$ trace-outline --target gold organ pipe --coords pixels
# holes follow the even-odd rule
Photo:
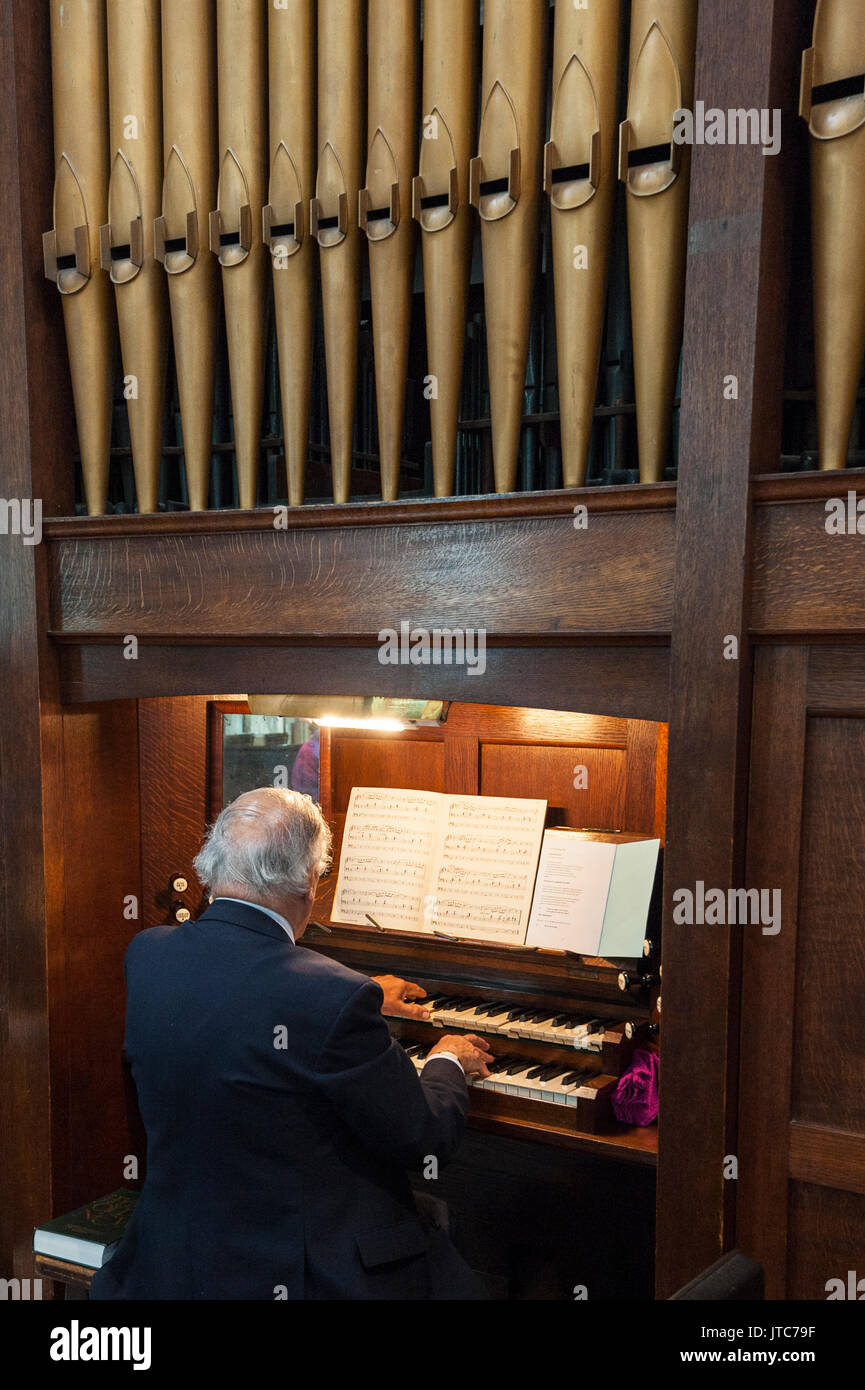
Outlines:
[[[607,0],[580,10],[569,4],[556,5],[553,63],[551,133],[545,152],[544,184],[550,199],[556,315],[558,379],[564,486],[583,486],[585,479],[602,339],[616,186],[617,98],[621,10],[620,0]]]
[[[813,271],[819,464],[821,469],[843,469],[846,464],[851,426],[865,345],[865,97],[862,86],[865,69],[865,28],[860,0],[819,0],[815,15],[811,47],[803,56],[800,112],[809,123],[810,141]]]
[[[289,503],[300,506],[303,501],[308,440],[311,385],[315,266],[313,241],[307,225],[308,209],[314,186],[315,148],[315,0],[286,0],[282,9],[269,8],[270,175],[269,202],[263,213],[263,239],[272,256],[275,311]]]
[[[221,263],[231,390],[239,505],[243,510],[255,507],[263,407],[267,296],[267,252],[262,239],[262,217],[267,179],[266,54],[267,31],[265,6],[258,0],[217,0],[217,36],[219,163],[218,203],[210,218],[210,246]]]
[[[533,290],[535,282],[541,186],[542,124],[545,110],[544,89],[546,36],[549,11],[547,0],[485,0],[484,19],[481,118],[478,153],[470,165],[470,196],[481,217],[487,339],[495,484],[498,492],[512,491],[515,486]]]
[[[457,433],[474,222],[469,199],[469,166],[475,133],[479,14],[477,0],[426,0],[424,13],[423,78],[423,116],[418,175],[413,182],[413,215],[421,226],[425,296],[434,488],[437,498],[453,494]]]
[[[398,497],[414,269],[415,229],[411,214],[411,193],[416,147],[418,39],[418,0],[368,0],[368,148],[365,186],[359,194],[359,223],[368,240],[382,499],[394,500]]]
[[[160,208],[163,158],[160,29],[160,0],[140,0],[132,6],[124,0],[107,0],[107,18],[111,163],[107,221],[100,230],[102,264],[114,283],[138,510],[146,514],[157,510],[161,458],[167,352],[167,301],[163,273],[154,258],[153,224]]]
[[[155,255],[167,271],[189,504],[192,511],[207,509],[213,422],[214,371],[219,311],[218,264],[209,247],[209,214],[216,201],[217,175],[216,81],[216,0],[162,0],[162,28],[164,175],[161,213],[154,226]]]
[[[112,410],[113,320],[109,279],[101,267],[98,230],[108,214],[108,89],[105,0],[50,0],[55,170],[52,229],[42,236],[46,276],[55,281],[61,294],[86,500],[90,516],[106,510]]]
[[[674,112],[692,107],[696,42],[697,0],[633,0],[632,10],[627,118],[620,128],[619,173],[626,186],[632,322],[640,477],[643,482],[660,481],[667,458],[677,371],[682,339],[691,148],[673,141]],[[646,151],[658,156],[646,160]]]
[[[365,121],[364,0],[318,0],[318,163],[315,195],[310,204],[311,230],[319,244],[334,502],[343,503],[349,500],[358,348],[361,242],[358,220],[358,197],[361,185]]]

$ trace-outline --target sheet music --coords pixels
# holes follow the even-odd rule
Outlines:
[[[384,928],[413,931],[423,930],[423,913],[433,841],[439,818],[439,794],[422,791],[355,787],[351,793],[343,837],[338,881],[333,910],[333,920],[369,927],[368,913]]]
[[[527,944],[569,951],[590,956],[598,956],[616,849],[616,844],[584,840],[575,835],[552,829],[545,833],[539,862],[535,895],[527,936]]]
[[[425,928],[456,936],[515,944],[525,941],[547,804],[544,800],[452,795],[442,795],[439,834],[435,846],[425,913]]]
[[[334,920],[369,926],[368,913],[384,928],[428,932],[521,944],[525,938],[546,809],[543,800],[463,796],[415,791],[357,787],[352,790],[345,827],[333,913]]]

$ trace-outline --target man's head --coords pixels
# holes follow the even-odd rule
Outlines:
[[[207,834],[201,850],[193,863],[197,874],[212,896],[238,897],[280,913],[291,923],[296,938],[302,934],[310,918],[319,877],[330,864],[331,832],[319,808],[307,794],[265,786],[244,794],[224,808]]]

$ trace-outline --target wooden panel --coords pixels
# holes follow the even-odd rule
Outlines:
[[[751,616],[751,631],[761,634],[864,634],[865,612],[862,602],[863,569],[862,536],[827,534],[825,499],[811,501],[757,507],[755,514],[753,564],[754,574]],[[831,496],[845,499],[849,490],[865,496],[865,484],[859,475],[848,479],[846,472],[836,477]]]
[[[865,822],[865,719],[811,719],[808,729],[803,810],[801,881],[799,903],[799,944],[796,965],[796,1031],[791,1118],[808,1124],[829,1126],[865,1135],[865,1089],[862,1072],[865,1043],[865,849],[862,836]]]
[[[216,820],[224,804],[223,755],[224,727],[225,715],[238,713],[248,715],[250,712],[248,702],[244,700],[234,701],[213,701],[208,703],[205,712],[208,761],[207,770],[207,820],[209,824]]]
[[[815,712],[830,711],[836,713],[852,712],[865,713],[865,649],[851,646],[842,647],[816,646],[812,649],[809,667],[808,694],[809,709]]]
[[[62,780],[62,733],[55,657],[42,636],[47,605],[45,549],[5,534],[0,541],[0,688],[3,692],[3,717],[0,721],[0,864],[3,878],[0,907],[0,1165],[5,1189],[0,1207],[0,1269],[5,1277],[31,1277],[33,1228],[53,1206],[47,973],[55,968],[46,952],[46,920],[56,923],[62,908],[62,863],[54,858],[63,806],[51,789]],[[3,344],[0,392],[3,444],[0,454],[0,495],[5,500],[40,499],[44,512],[73,509],[71,398],[63,344],[60,297],[41,272],[41,233],[51,225],[53,150],[50,101],[43,99],[50,83],[48,7],[0,0],[0,179],[3,191],[4,234],[0,240],[0,338]]]
[[[444,791],[468,795],[477,795],[480,791],[479,738],[470,734],[462,734],[446,729],[444,747]]]
[[[390,738],[353,738],[349,733],[333,737],[331,755],[332,769],[333,813],[343,813],[347,810],[350,793],[354,786],[381,786],[444,791],[444,749],[442,741],[395,735]]]
[[[589,1300],[650,1299],[653,1220],[653,1174],[650,1168],[630,1166],[626,1171],[610,1161],[598,1161],[528,1141],[468,1132],[454,1161],[440,1173],[435,1193],[448,1203],[454,1238],[472,1267],[507,1281],[504,1291],[514,1300],[560,1300],[573,1303],[575,1285],[586,1285]],[[415,1181],[416,1190],[429,1189],[429,1182]]]
[[[624,826],[625,786],[625,755],[623,750],[534,745],[481,744],[481,793],[485,795],[539,797],[547,800],[551,807],[564,808],[566,824],[579,828],[630,829]],[[587,787],[574,788],[575,769],[582,765],[587,769]]]
[[[127,944],[144,923],[124,915],[125,898],[140,899],[137,711],[133,701],[65,713],[63,774],[65,893],[63,923],[52,925],[64,971],[53,980],[50,1008],[52,1039],[52,1097],[57,1135],[54,1210],[41,1216],[57,1215],[124,1184],[123,1156],[131,1152],[121,1058],[125,1004],[122,961]]]
[[[863,1259],[863,1231],[865,1227],[865,1196],[793,1181],[790,1186],[789,1223],[790,1237],[787,1255],[788,1277],[788,1299],[827,1300],[826,1282],[831,1279],[842,1279],[846,1284],[848,1271],[856,1271],[858,1279],[865,1278],[865,1263]]]
[[[663,809],[666,793],[666,741],[663,745],[663,759],[659,766],[659,744],[660,726],[653,722],[633,720],[628,722],[626,753],[625,795],[622,828],[630,832],[650,835],[656,833],[656,821],[660,818],[663,829]],[[657,786],[659,776],[663,785]],[[661,833],[662,845],[664,837]]]
[[[851,1133],[830,1128],[793,1123],[790,1127],[790,1177],[801,1181],[865,1195],[865,1135]]]
[[[444,729],[448,736],[459,732],[488,741],[517,741],[625,747],[628,739],[629,720],[590,713],[584,714],[546,708],[514,707],[461,702],[455,704],[449,709]]]
[[[774,468],[780,452],[787,237],[786,152],[767,160],[756,146],[695,147],[691,182],[677,509],[664,930],[664,1035],[658,1200],[657,1294],[664,1299],[717,1259],[732,1238],[734,1191],[723,1179],[724,1155],[734,1151],[737,1020],[735,1014],[736,939],[725,927],[704,931],[672,922],[672,891],[701,880],[724,891],[740,884],[744,863],[745,787],[750,699],[750,658],[747,643],[751,473]],[[700,5],[695,84],[723,109],[753,106],[790,109],[797,93],[797,0],[729,0],[724,6]],[[738,659],[724,659],[727,636],[739,638]],[[735,376],[735,399],[730,399],[730,376]],[[684,1192],[689,1220],[681,1220]]]
[[[656,771],[654,789],[654,814],[653,833],[664,845],[666,836],[666,809],[669,736],[667,723],[658,723],[657,730]]]
[[[580,502],[593,514],[645,511],[670,511],[675,508],[676,484],[665,482],[653,484],[625,485],[498,495],[339,504],[310,504],[289,513],[291,529],[323,530],[403,524],[409,525],[526,518],[566,518],[572,528],[574,504]],[[229,509],[198,514],[167,512],[142,517],[134,514],[94,517],[46,517],[45,535],[53,539],[108,538],[126,536],[235,535],[241,532],[266,532],[285,519],[285,507],[251,510]]]
[[[383,666],[377,661],[377,648],[333,646],[146,646],[146,660],[123,661],[118,643],[107,645],[71,645],[60,647],[63,700],[75,702],[115,698],[207,694],[226,684],[246,693],[318,693],[337,690],[346,695],[387,695],[416,698],[477,701],[479,678],[470,677],[463,668]],[[664,646],[622,646],[600,647],[535,646],[488,648],[482,695],[489,703],[549,710],[591,710],[597,714],[652,720],[666,720],[669,700],[669,652]]]
[[[200,847],[207,816],[207,726],[205,698],[140,701],[139,724],[141,767],[142,887],[143,899],[142,928],[167,921],[172,901],[168,880],[172,873],[181,871],[189,878],[190,888],[184,900],[195,916],[204,901],[191,862]]]
[[[792,1049],[800,1028],[795,993],[798,879],[806,731],[805,700],[809,650],[804,647],[760,648],[756,655],[748,823],[747,886],[780,888],[783,927],[777,936],[763,936],[758,928],[745,928],[742,973],[742,1012],[739,1135],[736,1150],[739,1162],[737,1221],[737,1244],[763,1265],[768,1298],[784,1297],[788,1156],[784,1139],[789,1128]]]
[[[153,534],[153,526],[135,526],[121,539],[107,535],[48,541],[52,586],[51,627],[67,635],[243,639],[291,633],[338,637],[376,634],[409,618],[414,626],[484,629],[488,634],[555,633],[668,634],[670,627],[673,531],[673,511],[597,511],[585,532],[574,531],[568,497],[561,498],[559,515],[478,521],[401,524],[365,526],[240,530],[230,534],[208,532],[207,517],[187,519],[183,533]]]

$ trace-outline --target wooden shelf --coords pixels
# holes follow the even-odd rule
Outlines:
[[[472,1129],[535,1142],[539,1141],[557,1147],[625,1163],[656,1167],[658,1159],[658,1130],[656,1124],[643,1128],[623,1128],[617,1132],[590,1134],[572,1130],[565,1130],[533,1119],[478,1113],[470,1109],[469,1125]],[[536,1104],[537,1109],[546,1108]]]

